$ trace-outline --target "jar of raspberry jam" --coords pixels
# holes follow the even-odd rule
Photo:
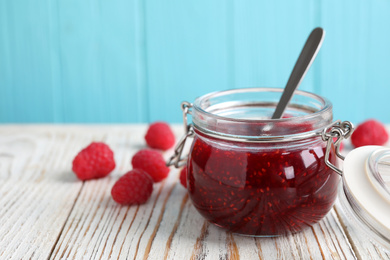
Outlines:
[[[234,233],[253,236],[278,236],[298,232],[318,222],[329,212],[336,200],[341,171],[337,167],[338,156],[342,157],[338,151],[341,139],[350,135],[353,126],[348,122],[333,121],[332,105],[327,99],[308,92],[296,91],[281,119],[270,119],[275,109],[283,89],[273,88],[250,88],[216,92],[197,98],[193,104],[184,101],[182,105],[186,135],[178,145],[170,162],[178,167],[182,164],[187,164],[187,184],[188,192],[193,204],[200,214],[210,222]],[[193,137],[192,145],[187,158],[181,158],[187,137]],[[187,114],[192,115],[192,124],[187,124]]]

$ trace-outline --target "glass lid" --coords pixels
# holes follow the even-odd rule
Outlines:
[[[390,199],[390,149],[383,148],[385,149],[380,149],[372,152],[368,159],[369,174],[367,175],[372,183],[381,194],[388,199]]]
[[[379,146],[364,146],[353,150],[348,154],[344,161],[343,182],[344,192],[350,205],[358,219],[383,239],[390,242],[390,149]]]

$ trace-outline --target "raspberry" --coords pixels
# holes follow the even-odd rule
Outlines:
[[[384,125],[380,122],[374,119],[370,119],[357,126],[351,137],[351,141],[354,146],[357,147],[368,145],[384,145],[388,140],[389,136],[387,131]]]
[[[172,147],[175,143],[175,137],[170,127],[167,123],[163,122],[156,122],[152,124],[149,127],[145,136],[145,140],[148,146],[152,148],[163,150],[167,150]]]
[[[92,142],[91,144],[79,152],[73,161],[73,165],[72,170],[80,180],[88,180],[97,178],[101,178],[107,176],[115,167],[114,155],[112,151],[108,145],[104,143],[100,142]]]
[[[151,177],[147,173],[140,169],[133,169],[121,177],[114,185],[111,191],[112,197],[117,203],[124,205],[141,204],[147,201],[151,195],[153,190],[153,181]]]
[[[182,185],[186,188],[187,188],[187,180],[186,182],[187,174],[187,166],[184,166],[182,170],[180,172],[180,181]]]
[[[164,179],[168,176],[170,170],[166,165],[164,159],[162,155],[159,151],[150,149],[144,149],[137,152],[133,157],[131,161],[133,168],[138,168],[143,170],[147,173],[153,178],[154,182],[159,182]]]

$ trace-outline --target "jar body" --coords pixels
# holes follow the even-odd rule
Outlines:
[[[189,195],[196,209],[210,222],[235,233],[256,236],[276,236],[297,232],[319,221],[329,212],[337,196],[337,188],[340,178],[336,172],[326,165],[337,166],[337,157],[331,138],[324,137],[333,121],[332,106],[329,101],[317,95],[308,92],[296,91],[286,110],[284,118],[271,119],[283,89],[263,88],[251,88],[217,92],[206,95],[195,100],[191,113],[194,138],[187,162],[188,171],[187,184]]]
[[[337,187],[341,177],[327,166],[324,159],[327,144],[317,137],[297,142],[255,144],[221,140],[196,132],[188,161],[188,170],[187,187],[194,206],[208,221],[235,233],[257,236],[276,236],[298,232],[322,219],[330,210],[337,196]],[[334,164],[337,162],[333,146],[328,159]]]

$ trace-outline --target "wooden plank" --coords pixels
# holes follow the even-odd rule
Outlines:
[[[111,257],[115,260],[118,256],[143,258],[156,253],[161,255],[160,251],[155,251],[153,246],[157,241],[164,240],[164,246],[169,246],[169,237],[159,238],[162,233],[157,231],[166,227],[176,229],[179,223],[176,219],[180,214],[184,215],[180,209],[188,206],[187,199],[183,198],[181,204],[177,204],[175,200],[169,200],[169,198],[186,197],[184,188],[177,184],[178,171],[173,171],[167,181],[156,186],[152,197],[147,204],[139,207],[121,207],[111,200],[109,193],[115,179],[103,179],[98,181],[86,183],[59,241],[53,253],[52,258],[93,257],[101,256],[104,258]],[[129,162],[132,155],[137,149],[143,146],[143,130],[130,140],[127,139],[119,142],[124,146],[130,148],[116,156],[121,163],[119,167],[125,171],[130,167]],[[117,134],[113,135],[116,141],[121,135]],[[172,217],[166,217],[167,212],[172,213]],[[97,202],[90,198],[97,196]],[[176,237],[173,230],[172,237]],[[175,245],[176,240],[170,244]],[[198,215],[198,220],[203,221]],[[166,225],[165,221],[171,223]],[[192,229],[192,226],[186,226]]]
[[[1,223],[0,230],[0,258],[5,259],[11,258],[16,259],[28,258],[37,259],[47,258],[51,253],[53,247],[64,225],[82,187],[82,182],[78,181],[70,171],[69,163],[78,145],[84,141],[85,137],[66,133],[54,133],[49,130],[29,131],[28,127],[18,127],[8,128],[0,127],[0,134],[0,190],[0,219]]]
[[[337,201],[335,205],[336,211],[341,223],[354,250],[356,255],[359,259],[390,259],[390,253],[384,251],[381,247],[374,243],[368,240],[368,235],[363,233],[358,230],[355,230],[351,225],[350,221],[348,217],[345,213],[339,201]]]
[[[230,18],[232,21],[232,38],[228,40],[234,41],[232,52],[234,56],[232,63],[235,83],[235,87],[284,87],[296,61],[311,30],[318,26],[318,19],[319,15],[316,10],[317,2],[301,0],[292,2],[288,1],[284,1],[277,3],[273,1],[261,1],[252,0],[248,1],[232,1],[232,14]],[[300,90],[315,91],[315,83],[313,85],[320,62],[318,56],[299,88]]]
[[[146,204],[139,206],[122,207],[116,204],[110,197],[110,188],[121,173],[117,172],[110,177],[96,181],[86,182],[51,257],[53,259],[69,258],[136,259],[275,259],[314,259],[323,258],[352,259],[354,254],[333,211],[319,224],[310,229],[298,234],[276,238],[254,238],[235,235],[207,223],[193,207],[184,189],[178,182],[178,170],[172,170],[168,179],[162,183],[156,185],[151,198]],[[119,133],[106,137],[113,143],[122,143],[130,149],[117,153],[121,170],[130,169],[128,163],[133,153],[143,146],[142,132],[133,133],[133,139],[125,138]]]
[[[143,46],[143,13],[139,6],[140,1],[129,1],[119,0],[108,3],[104,1],[91,1],[81,2],[71,1],[53,3],[54,9],[52,21],[57,26],[52,29],[52,51],[54,56],[52,63],[57,66],[53,76],[56,80],[55,91],[53,97],[56,101],[55,106],[60,110],[58,122],[134,122],[147,121],[145,106],[146,96],[144,83]],[[41,86],[36,86],[38,90]]]
[[[390,79],[386,77],[388,69],[380,64],[390,58],[390,50],[384,47],[390,44],[390,36],[383,33],[389,21],[390,2],[381,0],[368,2],[350,0],[342,1],[333,0],[329,1],[319,1],[321,12],[321,24],[327,32],[321,52],[321,70],[315,83],[320,89],[319,93],[332,101],[334,106],[334,112],[336,119],[348,120],[357,123],[371,117],[375,117],[386,123],[390,122],[389,114],[382,112],[388,101]],[[354,98],[344,98],[349,96]]]
[[[145,122],[149,120],[162,119],[174,122],[180,121],[179,103],[183,100],[193,101],[195,97],[212,91],[240,87],[267,86],[284,86],[303,43],[309,32],[314,26],[322,26],[327,32],[323,46],[300,89],[313,91],[330,99],[334,104],[336,118],[349,119],[355,122],[361,121],[369,117],[376,117],[385,122],[390,122],[389,113],[384,113],[390,91],[387,62],[390,58],[390,36],[385,33],[389,20],[390,2],[385,0],[367,1],[344,0],[312,1],[299,0],[293,1],[198,1],[194,2],[172,1],[165,3],[154,1],[73,1],[47,1],[16,0],[0,2],[0,122]]]
[[[54,120],[54,104],[52,98],[53,90],[51,87],[51,80],[50,76],[51,71],[50,56],[51,51],[49,37],[50,33],[49,6],[45,0],[35,4],[34,1],[25,0],[19,1],[3,2],[0,7],[1,11],[0,50],[0,57],[1,61],[0,70],[0,88],[2,92],[0,99],[0,115],[4,121],[11,122],[52,121]]]
[[[214,237],[212,239],[206,238],[203,243],[207,243],[207,247],[202,249],[203,252],[209,252],[213,250],[226,248],[218,256],[223,258],[236,259],[232,256],[238,256],[242,259],[315,259],[323,258],[324,259],[350,259],[354,257],[354,253],[345,238],[336,218],[332,211],[326,218],[312,228],[306,230],[297,234],[273,238],[256,238],[234,235],[227,232],[223,237],[221,245],[215,247],[216,235],[219,234],[217,241],[221,240],[221,233],[225,233],[220,229],[209,224],[206,236]],[[217,255],[215,252],[211,255],[210,259],[214,259]]]
[[[10,25],[11,21],[10,14],[8,10],[10,4],[5,1],[0,1],[0,24],[2,29],[0,31],[0,55],[1,59],[0,66],[0,88],[2,92],[2,95],[0,95],[0,120],[3,122],[12,120],[15,116],[16,111],[12,109],[14,105],[12,99],[9,98],[14,94],[14,89],[10,88],[13,82],[13,78],[9,76],[13,73],[11,47],[12,43],[9,37],[11,29],[12,30]]]
[[[153,195],[146,204],[138,206],[120,206],[113,201],[110,194],[111,188],[115,182],[122,174],[131,169],[130,160],[134,153],[145,146],[143,136],[147,126],[44,126],[0,126],[0,133],[0,236],[0,258],[65,259],[217,259],[353,259],[357,257],[363,259],[389,259],[387,255],[374,246],[360,241],[357,234],[344,223],[339,223],[338,214],[333,210],[319,223],[301,233],[275,238],[259,238],[247,237],[229,233],[207,222],[194,208],[185,190],[178,182],[179,170],[173,169],[165,181],[155,185]],[[92,140],[105,140],[114,150],[117,167],[109,177],[80,183],[71,171],[71,162],[75,154]],[[174,128],[177,137],[181,134],[183,126],[179,125]],[[170,156],[170,150],[164,156]]]
[[[13,125],[0,126],[0,220],[1,224],[0,229],[0,258],[20,259],[25,258],[37,259],[48,258],[51,254],[66,222],[73,207],[83,186],[83,182],[79,181],[71,171],[71,162],[78,151],[92,141],[106,140],[108,144],[114,147],[122,147],[122,150],[126,150],[125,143],[117,139],[118,143],[111,143],[106,139],[109,132],[116,136],[117,132],[122,132],[121,137],[129,136],[130,132],[142,128],[144,132],[145,127],[118,128],[113,127],[51,126],[43,125],[39,126]],[[97,200],[93,196],[89,202],[92,208]],[[116,169],[121,172],[123,165],[119,165]]]
[[[143,131],[136,131],[134,135],[130,135],[121,140],[119,139],[124,137],[119,132],[115,135],[111,135],[107,138],[113,143],[121,143],[121,147],[126,147],[126,149],[118,150],[116,160],[120,162],[120,172],[113,173],[110,177],[95,181],[86,182],[62,235],[53,252],[52,259],[71,258],[80,258],[84,257],[89,258],[101,257],[105,259],[109,258],[116,259],[117,257],[142,258],[150,249],[156,229],[162,218],[162,213],[166,212],[166,204],[177,184],[177,170],[176,175],[171,173],[169,179],[159,184],[155,185],[153,195],[146,204],[140,206],[122,207],[113,201],[110,194],[111,188],[114,183],[122,174],[131,169],[130,162],[132,156],[136,151],[145,146],[143,136],[145,132],[145,128]]]
[[[229,32],[230,23],[227,10],[230,1],[217,0],[211,1],[199,0],[195,2],[189,1],[170,1],[166,2],[156,1],[145,1],[145,37],[147,73],[147,83],[149,98],[150,120],[165,120],[171,122],[181,122],[180,104],[184,99],[192,103],[196,97],[215,91],[234,88],[231,78],[233,74],[229,67],[231,62],[230,58],[233,54],[229,48],[230,41]]]

